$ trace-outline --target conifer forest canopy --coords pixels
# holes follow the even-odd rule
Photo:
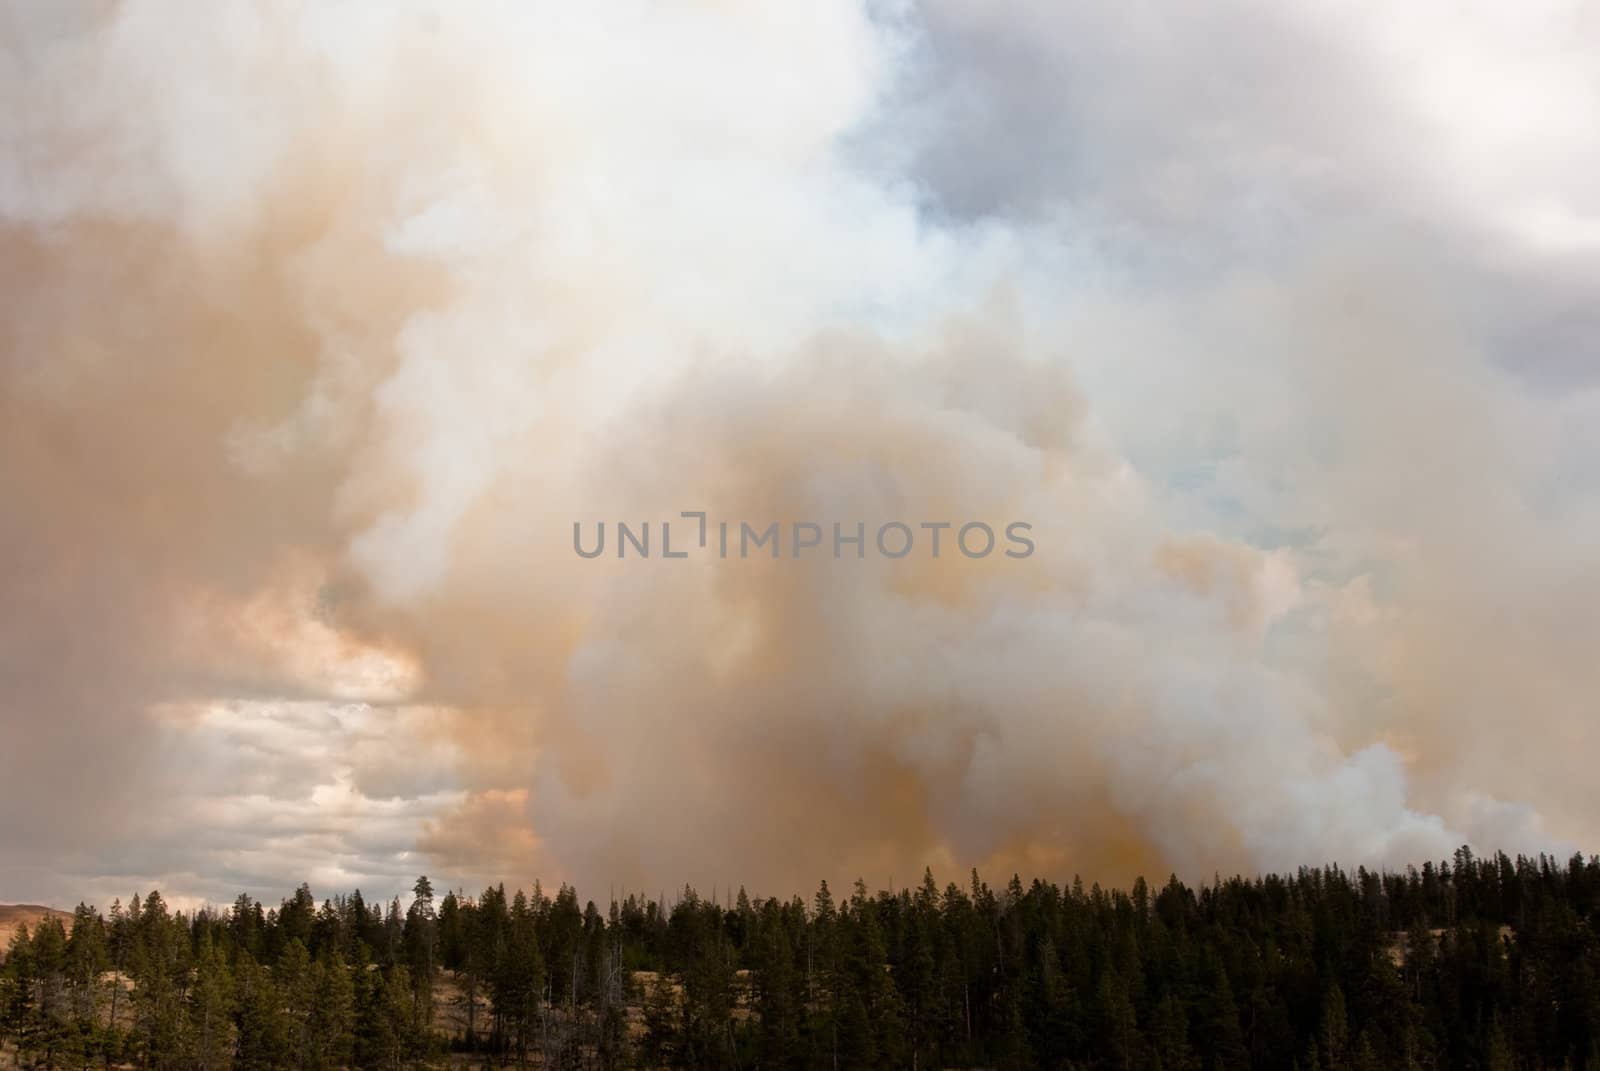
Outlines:
[[[4,0],[0,28],[0,950],[9,942],[0,1065],[237,1069],[442,1065],[828,1067],[1593,1067],[1592,860],[1600,834],[1600,0],[1206,0],[1160,5],[1074,0]]]

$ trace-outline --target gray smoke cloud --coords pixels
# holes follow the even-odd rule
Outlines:
[[[1592,11],[1555,5],[1521,12],[1207,4],[1162,23],[1073,4],[798,4],[211,4],[176,25],[157,3],[21,4],[4,18],[0,255],[0,590],[0,891],[13,900],[110,896],[156,881],[191,899],[280,890],[285,874],[383,895],[423,870],[460,882],[576,879],[589,888],[729,884],[784,894],[832,878],[915,879],[924,865],[1111,879],[1339,862],[1393,865],[1474,847],[1559,851],[1593,841],[1592,707],[1600,531],[1600,416],[1587,353],[1600,206],[1577,176],[1600,162]],[[572,523],[675,519],[685,508],[754,521],[1030,521],[1038,550],[1030,558],[578,559]]]

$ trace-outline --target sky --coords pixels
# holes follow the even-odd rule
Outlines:
[[[860,876],[876,887],[967,874],[1117,881],[1337,864],[1400,867],[1453,852],[1600,851],[1600,659],[1600,4],[1206,0],[1173,8],[1028,0],[284,3],[23,0],[0,17],[0,901],[101,904],[155,887],[183,905],[289,893],[397,895],[424,872],[440,887],[576,882],[584,896],[713,887],[784,896]],[[572,526],[677,521],[685,510],[735,522],[1031,524],[1030,556],[783,557],[579,558]]]

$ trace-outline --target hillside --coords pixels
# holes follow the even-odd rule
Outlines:
[[[39,905],[23,904],[14,905],[0,904],[0,958],[2,958],[13,936],[20,927],[25,925],[31,930],[43,919],[52,915],[59,917],[65,925],[70,923],[71,913]]]

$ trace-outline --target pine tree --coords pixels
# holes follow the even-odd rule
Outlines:
[[[274,969],[274,976],[284,1004],[290,1065],[298,1071],[313,1071],[316,1067],[314,1027],[318,982],[306,947],[299,937],[292,937],[288,942]]]
[[[1136,1011],[1125,980],[1109,969],[1102,976],[1097,995],[1099,1033],[1109,1066],[1126,1071],[1134,1066],[1139,1059],[1138,1026]]]
[[[761,1067],[775,1070],[801,1067],[803,1057],[800,1036],[803,996],[801,979],[795,968],[790,934],[784,924],[782,913],[775,901],[768,901],[761,914],[758,926],[755,993],[755,1010],[758,1022],[758,1062]]]
[[[437,921],[431,881],[425,875],[419,877],[413,887],[414,900],[407,912],[404,930],[404,940],[413,988],[414,1016],[425,1030],[431,1025],[433,1013],[432,999],[437,940]]]
[[[420,1054],[422,1046],[414,1016],[414,996],[407,969],[401,966],[390,969],[365,971],[365,983],[359,996],[354,1045],[355,1065],[368,1071],[399,1071]]]
[[[0,1006],[0,1037],[10,1037],[15,1044],[19,1055],[26,1055],[34,1051],[38,1027],[38,1015],[35,1001],[36,985],[36,972],[31,937],[27,926],[23,923],[14,934],[8,946],[4,974],[3,1006]]]
[[[1348,1039],[1348,1019],[1345,1000],[1341,988],[1336,983],[1328,989],[1323,1004],[1317,1039],[1322,1056],[1330,1070],[1345,1067]]]
[[[190,1024],[191,1062],[196,1071],[230,1071],[234,1052],[233,997],[231,980],[224,956],[212,941],[209,932],[202,935],[196,959],[197,969],[189,1007]]]
[[[348,1065],[353,1055],[353,1029],[355,1018],[355,988],[349,969],[336,950],[329,947],[313,969],[314,1008],[310,1024],[312,1067],[319,1069],[341,1068]]]
[[[907,905],[901,951],[896,961],[894,982],[901,995],[910,1067],[917,1071],[935,1061],[944,1014],[939,997],[939,979],[936,950],[939,921],[939,894],[931,869],[927,869],[914,900]]]
[[[137,912],[132,924],[131,973],[135,983],[133,997],[135,1046],[144,1067],[157,1071],[175,1071],[184,1065],[187,1018],[184,1001],[190,966],[187,931],[180,919],[173,919],[158,892],[152,891],[140,907],[137,896],[132,902]]]
[[[1219,963],[1214,966],[1211,983],[1205,1001],[1206,1032],[1210,1047],[1210,1056],[1213,1063],[1227,1068],[1248,1066],[1249,1058],[1228,973]]]
[[[492,981],[493,1001],[497,1018],[504,1023],[520,1067],[526,1065],[529,1050],[537,1036],[547,1054],[559,1054],[562,1049],[559,1027],[550,1023],[542,997],[547,985],[533,906],[519,889],[505,918],[502,942]]]
[[[111,904],[107,941],[113,975],[108,1023],[112,1031],[113,1039],[120,1037],[124,973],[127,969],[129,952],[132,946],[132,925],[129,914],[125,912],[119,898]],[[108,1051],[107,1055],[108,1063],[114,1054]],[[114,1039],[110,1045],[117,1046]]]
[[[235,991],[235,1035],[237,1042],[234,1071],[272,1071],[287,1065],[289,1050],[288,1026],[283,1010],[285,1001],[271,972],[258,964],[247,949],[241,949],[234,969]]]
[[[679,1039],[681,1035],[677,1003],[673,996],[671,983],[664,972],[655,974],[645,986],[643,993],[644,1002],[643,1011],[644,1032],[641,1041],[641,1053],[647,1067],[682,1067]]]
[[[92,907],[80,902],[74,912],[71,930],[67,940],[67,979],[72,1020],[72,1037],[68,1054],[80,1065],[85,1064],[105,1046],[106,1031],[102,1031],[97,1016],[97,994],[100,978],[109,961],[104,921]]]
[[[1161,1071],[1195,1071],[1199,1066],[1188,1037],[1188,1021],[1182,1003],[1175,994],[1169,992],[1157,1003],[1150,1026],[1150,1045],[1154,1059]]]
[[[35,1051],[41,1055],[47,1067],[54,1067],[57,1058],[65,1055],[64,1050],[70,1048],[71,1035],[72,1003],[69,988],[69,969],[67,953],[67,936],[60,920],[53,915],[39,921],[31,942],[34,974]]]

